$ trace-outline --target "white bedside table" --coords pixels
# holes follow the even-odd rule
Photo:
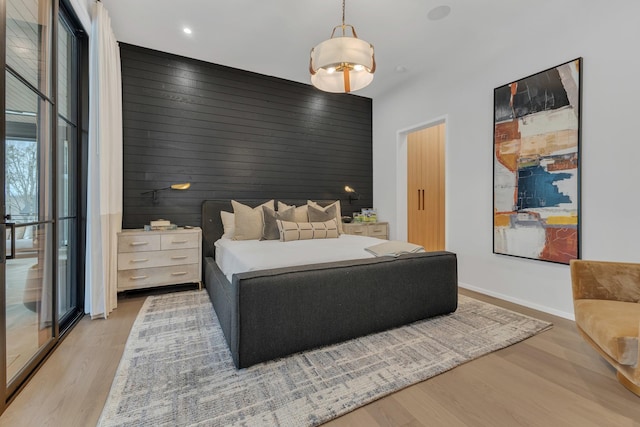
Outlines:
[[[198,227],[188,229],[180,228],[176,230],[157,231],[131,230],[124,230],[118,234],[118,276],[117,287],[118,291],[155,287],[186,283],[198,283],[200,290],[202,286],[201,253],[202,230]]]

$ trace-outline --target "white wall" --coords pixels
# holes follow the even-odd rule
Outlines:
[[[637,21],[640,14],[640,2],[629,0],[615,2],[568,0],[522,2],[519,19],[506,23],[486,23],[491,30],[477,36],[445,58],[434,58],[440,66],[437,72],[408,80],[403,87],[374,100],[373,129],[374,203],[380,218],[390,222],[392,238],[406,238],[406,194],[397,190],[404,188],[406,176],[406,150],[398,133],[423,123],[443,118],[447,119],[447,215],[447,249],[458,254],[459,285],[568,318],[573,318],[569,266],[492,254],[493,88],[579,57],[583,57],[581,166],[582,180],[581,241],[582,259],[640,261],[640,134],[637,129],[640,121],[640,27]]]

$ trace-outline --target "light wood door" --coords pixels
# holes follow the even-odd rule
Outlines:
[[[445,162],[444,158],[445,130],[445,123],[408,134],[407,147],[408,155],[407,164],[408,240],[412,243],[421,245],[428,251],[445,250]]]

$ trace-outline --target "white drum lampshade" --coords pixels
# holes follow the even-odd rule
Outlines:
[[[310,65],[311,83],[320,90],[337,93],[346,93],[362,89],[371,83],[376,66],[373,45],[358,38],[354,27],[344,23],[344,0],[343,1],[343,10],[342,25],[334,27],[330,39],[323,41],[311,50],[310,59]],[[337,28],[342,30],[342,36],[334,37]],[[351,37],[346,34],[346,28],[351,28]]]

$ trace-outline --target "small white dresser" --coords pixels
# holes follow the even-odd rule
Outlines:
[[[125,230],[118,233],[118,275],[117,290],[121,291],[186,283],[197,283],[200,290],[202,285],[201,257],[202,233],[199,227],[188,229],[180,228],[176,230],[159,231]]]

